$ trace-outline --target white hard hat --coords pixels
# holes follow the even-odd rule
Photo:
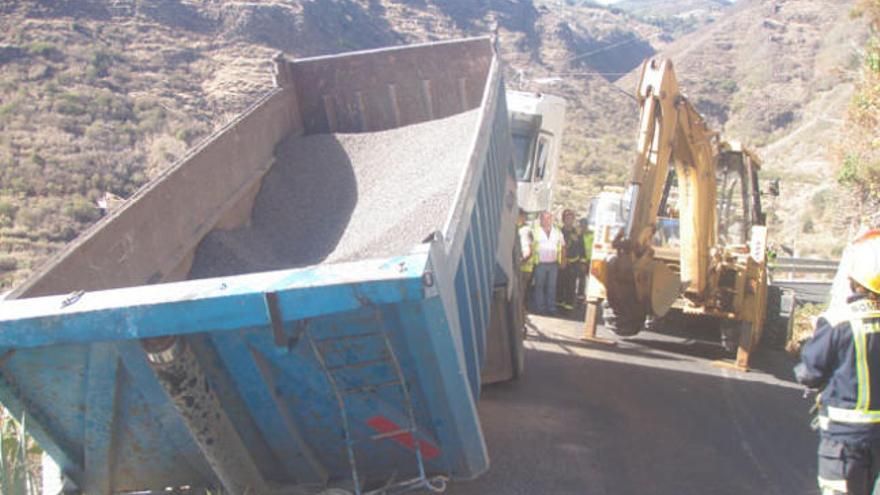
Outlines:
[[[852,253],[848,276],[856,282],[874,293],[880,294],[880,236],[871,236],[851,244]]]

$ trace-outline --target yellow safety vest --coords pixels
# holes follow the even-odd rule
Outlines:
[[[523,228],[528,229],[528,233],[530,237],[529,247],[530,249],[530,255],[522,260],[520,267],[522,272],[527,273],[531,273],[538,262],[538,256],[536,248],[535,250],[536,244],[534,238],[534,230],[525,225],[523,225],[518,227],[517,232],[517,242],[522,242],[520,238]]]
[[[594,238],[594,234],[590,232],[586,232],[583,234],[584,252],[584,261],[588,264],[591,260],[592,249]]]

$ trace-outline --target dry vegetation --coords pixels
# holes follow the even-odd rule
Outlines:
[[[631,96],[635,71],[643,58],[660,51],[674,56],[684,86],[713,123],[728,132],[764,146],[770,176],[781,177],[787,200],[775,206],[777,235],[783,239],[806,238],[802,252],[834,252],[840,240],[823,234],[834,221],[834,208],[844,191],[836,182],[857,183],[872,173],[873,147],[849,148],[843,163],[858,165],[856,175],[835,172],[834,158],[842,120],[859,73],[864,20],[851,18],[850,1],[804,0],[741,0],[732,6],[721,0],[664,1],[662,10],[651,0],[629,0],[610,8],[585,0],[269,0],[261,2],[217,2],[205,0],[91,0],[82,2],[25,0],[0,2],[0,291],[26,276],[35,266],[97,219],[96,199],[107,192],[126,198],[191,146],[255,100],[270,84],[269,60],[276,50],[303,56],[488,33],[492,24],[498,23],[509,86],[559,94],[569,101],[567,131],[556,198],[559,204],[584,210],[591,195],[603,186],[624,184],[632,158],[637,107]]]
[[[858,9],[854,12],[854,16],[866,15],[871,25],[871,35],[864,47],[864,55],[857,89],[849,107],[848,122],[845,144],[838,157],[837,181],[853,193],[855,210],[850,220],[851,225],[868,224],[876,227],[880,222],[880,154],[880,36],[880,0],[863,0]]]
[[[20,280],[45,258],[97,219],[96,199],[107,192],[125,198],[184,153],[186,149],[247,106],[270,86],[269,59],[276,50],[303,56],[488,33],[493,22],[498,22],[509,81],[519,81],[521,72],[527,75],[522,87],[562,93],[571,103],[565,167],[559,200],[584,205],[590,192],[603,183],[618,182],[628,154],[623,138],[634,120],[633,103],[596,72],[626,73],[654,50],[648,39],[662,45],[701,20],[677,21],[661,16],[640,21],[633,15],[584,2],[568,1],[561,10],[557,1],[387,0],[351,0],[235,2],[213,2],[201,0],[115,0],[78,2],[54,1],[12,1],[0,3],[0,290]],[[553,87],[535,85],[533,79],[560,72],[577,72]],[[597,54],[567,63],[575,54],[599,50]],[[575,178],[579,176],[591,176],[588,187]]]
[[[86,20],[30,19],[12,23],[13,16],[4,15],[0,47],[0,238],[0,271],[8,274],[3,280],[7,284],[20,278],[48,254],[70,240],[100,216],[95,202],[105,191],[125,198],[182,154],[192,144],[211,130],[210,110],[187,96],[197,92],[205,75],[201,72],[197,50],[159,47],[138,39],[137,31],[108,23]]]
[[[738,2],[710,26],[676,41],[662,52],[674,60],[682,87],[713,126],[730,139],[739,139],[755,147],[765,160],[763,177],[782,179],[782,196],[777,199],[767,198],[772,240],[790,247],[800,256],[838,256],[853,230],[846,218],[855,213],[855,205],[847,206],[848,188],[839,186],[836,171],[846,125],[847,109],[860,76],[861,54],[868,32],[864,19],[854,14],[852,0],[747,0]],[[621,82],[632,86],[636,76],[632,75]]]

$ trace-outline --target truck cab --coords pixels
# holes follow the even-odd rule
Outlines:
[[[518,205],[531,217],[536,216],[539,212],[551,209],[553,190],[558,165],[565,120],[565,100],[556,96],[539,93],[515,91],[506,91],[517,182]]]

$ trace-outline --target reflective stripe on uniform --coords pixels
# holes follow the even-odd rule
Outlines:
[[[828,493],[824,490],[830,490],[834,493],[839,493],[846,494],[848,491],[847,479],[838,480],[826,479],[821,477],[817,477],[818,481],[819,488],[823,490],[823,494]]]
[[[854,410],[880,418],[880,410],[872,410],[871,406],[877,406],[870,403],[871,393],[871,373],[867,345],[867,335],[880,332],[880,324],[875,323],[867,324],[864,319],[866,315],[859,315],[860,317],[852,318],[850,321],[853,337],[853,342],[855,350],[855,361],[857,373],[857,398]],[[862,420],[856,422],[877,422],[877,420],[866,421]]]
[[[843,408],[828,406],[827,410],[828,416],[827,420],[844,423],[880,423],[880,411],[869,411]]]
[[[870,390],[870,377],[869,366],[866,353],[867,344],[866,341],[866,333],[863,329],[862,320],[853,320],[850,322],[852,329],[853,337],[853,342],[856,356],[855,361],[857,373],[857,397],[855,406],[855,410],[862,411],[867,411],[869,406]]]

